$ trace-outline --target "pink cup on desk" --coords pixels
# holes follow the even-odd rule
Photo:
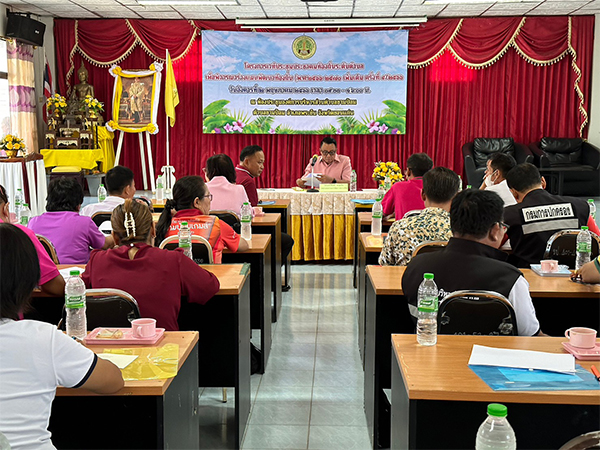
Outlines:
[[[260,216],[264,216],[265,214],[262,207],[253,207],[254,212],[255,216],[259,217]]]
[[[149,318],[140,318],[132,321],[132,332],[134,338],[143,338],[154,337],[156,333],[156,320]]]
[[[558,271],[558,261],[556,260],[543,260],[539,263],[541,263],[541,268],[542,272],[547,272],[549,273]]]
[[[581,348],[594,348],[596,344],[596,337],[597,333],[595,329],[580,327],[574,327],[566,330],[565,335],[570,340],[570,344],[574,347]]]

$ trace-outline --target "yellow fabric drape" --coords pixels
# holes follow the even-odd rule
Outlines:
[[[292,251],[292,261],[331,260],[352,260],[354,253],[354,216],[343,214],[339,215],[325,214],[312,216],[307,215],[297,216],[291,216],[291,231],[295,244]]]
[[[103,153],[104,158],[102,162],[101,167],[102,172],[106,172],[114,167],[115,159],[115,154],[113,142],[114,137],[114,133],[107,130],[106,127],[102,127],[98,126],[97,129],[98,142],[99,146]]]
[[[104,161],[104,151],[101,149],[88,150],[76,149],[63,150],[49,149],[43,149],[39,151],[44,157],[44,164],[46,168],[58,166],[76,166],[90,170],[96,167],[96,161]]]

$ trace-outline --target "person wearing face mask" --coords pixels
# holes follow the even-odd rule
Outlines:
[[[495,192],[500,196],[504,203],[505,207],[513,205],[517,203],[509,188],[505,178],[506,174],[514,167],[516,166],[516,160],[510,155],[498,152],[490,156],[487,162],[487,167],[485,173],[485,177],[480,189]]]

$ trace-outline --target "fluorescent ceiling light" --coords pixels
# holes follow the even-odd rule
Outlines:
[[[341,27],[359,27],[374,28],[400,26],[417,26],[421,23],[427,22],[427,16],[419,17],[378,18],[330,18],[308,19],[236,19],[236,24],[241,26],[241,28],[309,28],[330,27],[334,28]]]
[[[228,5],[239,6],[238,0],[138,0],[138,4],[145,6],[185,6],[208,5],[216,6],[219,5]]]

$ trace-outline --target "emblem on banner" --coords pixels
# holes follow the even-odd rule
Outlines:
[[[295,56],[301,59],[305,60],[310,58],[315,55],[316,49],[316,44],[315,40],[308,36],[304,35],[295,39],[292,44],[292,50]]]

